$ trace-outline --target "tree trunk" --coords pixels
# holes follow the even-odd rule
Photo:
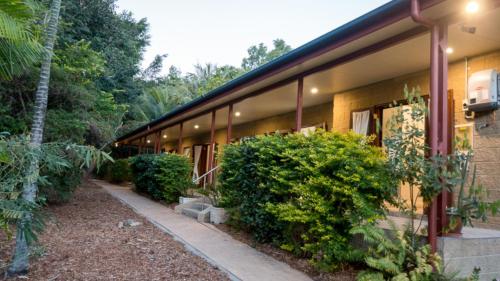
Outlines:
[[[50,77],[50,72],[51,64],[58,25],[61,0],[53,0],[50,9],[50,18],[46,29],[44,46],[45,50],[42,61],[41,67],[40,78],[35,97],[35,103],[33,121],[31,131],[31,136],[30,141],[31,149],[39,149],[42,143],[45,119],[48,100],[48,92]],[[26,273],[29,265],[29,247],[25,236],[22,230],[24,226],[29,226],[32,219],[32,214],[23,217],[19,223],[16,233],[16,245],[12,263],[8,270],[8,275],[16,275]],[[24,200],[32,203],[36,202],[38,187],[36,182],[29,182],[23,185],[23,192],[22,196]],[[39,159],[33,158],[26,172],[29,175],[37,175],[39,172]]]

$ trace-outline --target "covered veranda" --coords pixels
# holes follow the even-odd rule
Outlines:
[[[433,154],[446,154],[450,152],[454,125],[466,123],[461,105],[466,93],[466,78],[470,68],[500,67],[500,29],[500,2],[495,0],[480,1],[480,9],[471,14],[466,11],[468,1],[454,0],[404,0],[391,2],[245,75],[213,91],[118,139],[115,146],[130,148],[131,153],[149,153],[174,152],[189,155],[197,165],[196,175],[200,175],[216,167],[217,154],[221,152],[224,144],[234,142],[246,137],[265,134],[306,131],[314,127],[345,132],[358,126],[353,121],[353,113],[369,111],[369,115],[365,133],[373,133],[374,120],[384,116],[372,110],[393,101],[403,100],[403,85],[422,88],[422,93],[430,96],[429,141]],[[436,250],[436,238],[446,224],[445,208],[451,204],[451,196],[444,193],[430,206],[428,231],[431,247]]]

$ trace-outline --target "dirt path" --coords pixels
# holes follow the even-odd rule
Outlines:
[[[91,183],[86,183],[76,191],[74,198],[69,203],[59,206],[53,206],[48,209],[54,216],[55,222],[48,225],[44,233],[40,238],[40,243],[43,248],[42,255],[33,261],[28,280],[185,280],[229,280],[226,276],[203,260],[186,251],[180,244],[112,197],[100,188]],[[131,219],[143,223],[139,226],[118,228],[118,223],[127,219]],[[1,238],[0,243],[1,259],[10,256],[9,249],[5,250],[5,240]]]

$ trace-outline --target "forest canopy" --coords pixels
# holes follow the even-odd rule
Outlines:
[[[150,42],[149,25],[146,19],[135,19],[132,13],[125,11],[119,12],[115,0],[68,0],[62,2],[57,40],[54,49],[55,56],[52,62],[46,125],[44,141],[68,140],[75,143],[94,145],[98,147],[106,146],[120,135],[161,116],[176,107],[202,95],[245,73],[290,51],[291,47],[280,39],[276,39],[270,49],[262,43],[248,47],[248,54],[242,61],[240,66],[218,65],[214,63],[196,64],[192,72],[183,73],[179,68],[172,66],[167,70],[163,70],[164,62],[169,59],[167,54],[158,54],[146,69],[141,69],[144,53]],[[0,80],[0,132],[19,134],[27,132],[30,126],[37,80],[39,73],[39,65],[36,59],[40,52],[41,36],[37,36],[27,43],[32,49],[33,55],[31,60],[26,62],[25,67],[16,71]],[[35,36],[40,32],[40,25],[45,19],[50,1],[33,1],[32,16],[23,20],[26,29],[32,30]]]

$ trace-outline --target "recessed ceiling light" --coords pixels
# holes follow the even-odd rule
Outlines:
[[[197,125],[194,125],[194,129],[199,129],[199,125],[195,124]]]
[[[466,11],[469,13],[476,13],[479,9],[479,3],[478,5],[477,1],[469,1],[466,6]]]
[[[318,88],[315,87],[311,89],[311,93],[313,94],[317,94],[319,92]]]
[[[163,138],[166,139],[167,137],[166,133],[165,135],[164,133]]]
[[[149,144],[151,142],[148,138],[147,143]]]
[[[237,117],[241,116],[241,112],[237,111],[236,113],[235,111],[235,116]]]
[[[452,54],[454,51],[454,49],[450,47],[449,46],[446,50],[447,55],[448,54]]]

